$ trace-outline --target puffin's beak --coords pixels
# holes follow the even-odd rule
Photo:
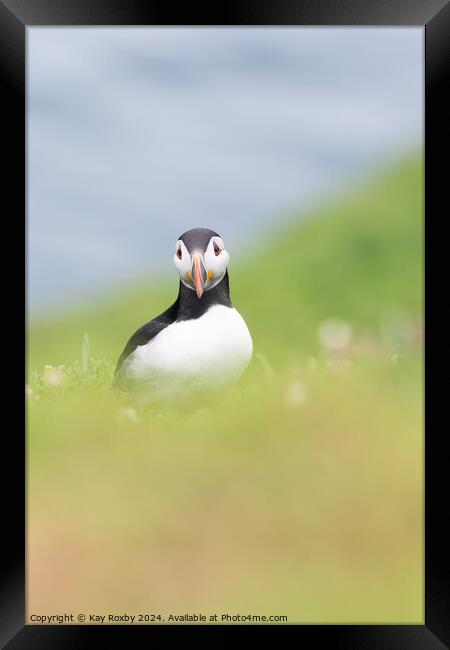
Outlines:
[[[200,300],[204,290],[204,286],[207,279],[207,274],[202,255],[198,252],[192,254],[192,259],[193,261],[191,274],[192,274],[194,284],[197,296]]]

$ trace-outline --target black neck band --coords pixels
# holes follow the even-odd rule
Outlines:
[[[179,292],[177,300],[177,321],[188,320],[198,318],[204,314],[209,308],[215,305],[223,305],[228,307],[232,307],[229,292],[229,283],[228,270],[219,283],[211,289],[203,293],[200,299],[197,296],[195,291],[187,287],[180,281]]]

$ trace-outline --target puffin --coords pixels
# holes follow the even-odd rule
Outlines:
[[[238,381],[250,362],[253,349],[252,337],[243,318],[231,302],[228,270],[229,256],[221,236],[209,228],[195,228],[183,233],[176,242],[173,262],[180,279],[178,295],[174,303],[161,314],[143,325],[131,336],[118,360],[115,370],[113,385],[132,395],[143,404],[192,400],[195,396],[221,392]]]

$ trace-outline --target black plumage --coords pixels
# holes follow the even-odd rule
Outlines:
[[[185,286],[180,279],[178,297],[174,303],[164,312],[139,328],[130,338],[118,360],[115,370],[114,386],[118,386],[120,382],[120,370],[125,360],[135,351],[138,346],[144,345],[159,334],[165,328],[175,322],[199,318],[213,305],[221,305],[232,307],[229,292],[229,279],[227,271],[221,281],[214,287],[202,295],[201,299],[198,299],[194,291]],[[208,229],[200,228],[184,232],[179,239],[183,241],[189,251],[204,250],[213,236],[220,236],[215,232]]]

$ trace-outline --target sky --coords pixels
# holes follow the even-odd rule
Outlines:
[[[175,243],[181,233],[193,227],[209,227],[221,233],[232,259],[244,257],[251,248],[294,212],[355,181],[361,174],[423,144],[423,28],[53,28],[29,27],[27,31],[27,207],[28,303],[32,316],[65,309],[121,290],[133,281],[152,283],[159,273],[171,273]]]

